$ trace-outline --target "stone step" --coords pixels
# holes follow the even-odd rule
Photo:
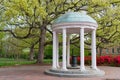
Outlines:
[[[88,70],[82,71],[78,70],[74,71],[75,70],[70,70],[66,71],[60,70],[48,69],[50,70],[46,70],[45,73],[49,75],[57,76],[62,77],[92,77],[96,76],[94,77],[101,76],[105,75],[105,72],[101,70]]]

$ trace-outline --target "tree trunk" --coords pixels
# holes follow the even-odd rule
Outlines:
[[[30,48],[30,51],[29,60],[34,60],[34,46],[33,44]]]
[[[45,30],[46,25],[43,25],[40,29],[41,34],[40,34],[39,38],[40,36],[39,41],[39,47],[38,56],[37,63],[43,63],[44,55],[44,48],[45,40],[46,32],[46,28]]]
[[[100,48],[100,57],[102,54],[102,48]]]
[[[2,57],[3,52],[2,49],[3,51],[2,46],[3,48],[2,43],[2,42],[1,40],[0,47],[0,52],[1,54],[2,53],[1,55],[0,53],[0,58],[1,57]]]

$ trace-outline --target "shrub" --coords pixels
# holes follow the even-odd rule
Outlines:
[[[109,65],[110,64],[113,62],[113,57],[109,56],[99,56],[101,57],[97,57],[97,63],[98,65],[105,64]]]
[[[115,57],[111,56],[97,56],[96,60],[97,58],[97,65],[101,65],[112,66],[120,66],[120,56],[113,56]],[[91,56],[85,56],[85,64],[90,65],[91,63]],[[78,56],[77,59],[77,64],[80,64],[80,56]],[[72,62],[72,56],[70,59],[70,62]]]
[[[90,64],[91,62],[91,56],[87,56],[83,59],[85,59],[85,64]],[[80,64],[80,56],[77,56],[77,64]],[[70,62],[72,62],[72,57],[70,57]]]
[[[116,66],[120,66],[120,56],[116,56],[115,58],[114,56],[114,62]]]
[[[85,64],[89,64],[87,65],[91,64],[91,56],[86,56],[85,59]]]

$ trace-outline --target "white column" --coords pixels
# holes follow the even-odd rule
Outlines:
[[[63,53],[62,57],[63,59],[62,64],[62,68],[63,70],[67,70],[66,65],[66,29],[63,29],[63,36],[62,34],[63,38]]]
[[[53,31],[53,57],[52,61],[53,59],[52,63],[53,61],[52,68],[55,69],[57,68],[56,63],[56,31]]]
[[[96,30],[93,30],[92,33],[92,41],[91,45],[92,49],[92,63],[91,67],[94,69],[97,69],[96,64]]]
[[[68,35],[67,38],[67,66],[70,67],[70,35]]]
[[[59,65],[59,44],[58,33],[56,36],[56,62],[57,68],[61,67]]]
[[[81,71],[85,70],[84,61],[84,28],[81,28],[80,31],[80,64],[81,62],[80,69]]]

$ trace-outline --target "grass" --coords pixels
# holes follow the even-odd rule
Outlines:
[[[52,59],[44,59],[44,63],[48,64],[52,64]]]
[[[12,66],[19,65],[30,64],[34,64],[36,62],[34,61],[30,61],[23,59],[14,59],[4,58],[0,58],[0,67],[3,66]]]
[[[4,58],[0,58],[0,67],[5,66],[11,66],[22,65],[31,64],[35,64],[36,62],[36,60],[32,61],[29,61],[25,59],[18,59]],[[52,59],[44,59],[44,63],[47,64],[51,64],[52,63]]]

